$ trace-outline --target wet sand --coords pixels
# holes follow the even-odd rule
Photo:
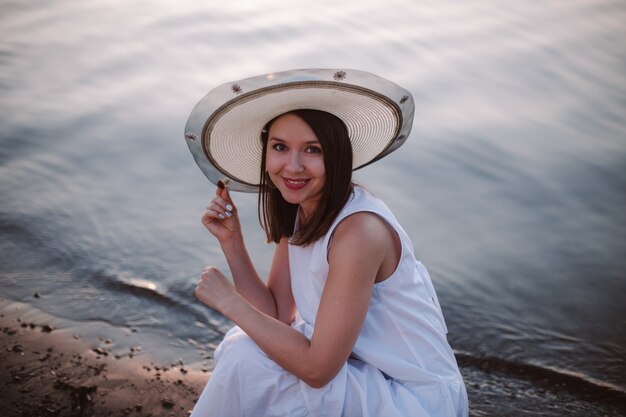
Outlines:
[[[41,321],[41,314],[37,322],[24,319],[31,311],[24,304],[4,303],[0,305],[0,364],[2,362],[0,407],[3,416],[188,416],[210,373],[188,368],[183,363],[159,364],[142,355],[139,347],[130,349],[126,355],[115,354],[107,345],[113,345],[112,341],[103,337],[97,347],[84,341],[70,329],[57,329],[55,324]]]
[[[119,329],[103,323],[82,324],[48,315],[30,305],[0,299],[0,384],[1,390],[0,409],[5,417],[71,416],[188,416],[210,374],[208,365],[199,363],[185,364],[182,360],[166,363],[149,355],[145,350],[155,350],[154,344],[141,348],[141,338],[131,329]],[[471,417],[540,415],[545,417],[570,416],[617,416],[626,413],[626,397],[623,393],[581,382],[577,378],[564,379],[545,372],[538,375],[528,374],[527,370],[512,370],[501,364],[496,367],[459,353],[457,358],[468,389]],[[166,341],[161,341],[162,350],[167,351]]]

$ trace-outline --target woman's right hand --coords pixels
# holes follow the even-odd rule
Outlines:
[[[206,210],[203,214],[201,220],[203,225],[223,244],[240,233],[240,224],[236,208],[230,196],[227,185],[220,179],[215,197],[211,201]]]

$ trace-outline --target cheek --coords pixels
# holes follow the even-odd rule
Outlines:
[[[325,177],[325,167],[324,162],[322,158],[318,159],[320,160],[315,161],[315,163],[310,166],[310,169],[313,174],[317,177],[321,178]]]
[[[276,157],[273,157],[268,154],[266,157],[265,166],[267,171],[271,174],[276,171],[279,167],[279,162]]]

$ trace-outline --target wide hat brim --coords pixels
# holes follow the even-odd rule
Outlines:
[[[414,103],[410,92],[394,83],[370,73],[355,70],[319,69],[306,69],[267,74],[221,85],[209,92],[194,108],[185,126],[185,139],[196,162],[208,179],[214,183],[223,178],[230,179],[229,189],[236,191],[257,192],[259,184],[262,148],[261,132],[267,122],[284,113],[299,109],[323,110],[340,118],[346,125],[353,149],[353,169],[361,168],[389,154],[405,142],[411,130],[414,112]]]

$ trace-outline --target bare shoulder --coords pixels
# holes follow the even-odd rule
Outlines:
[[[375,251],[387,249],[394,240],[394,232],[390,225],[380,216],[372,212],[363,211],[349,215],[338,224],[333,234],[333,239],[331,246],[338,242],[340,246],[347,245],[357,245],[360,251],[369,249]]]

